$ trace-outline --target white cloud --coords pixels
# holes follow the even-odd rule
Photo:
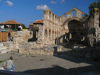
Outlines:
[[[8,6],[12,6],[14,4],[12,2],[8,1],[4,2],[7,3]]]
[[[0,0],[1,3],[2,0]]]
[[[54,1],[52,1],[49,3],[56,4],[56,2]]]
[[[66,0],[61,0],[61,3],[64,3],[65,1]]]
[[[36,9],[39,10],[46,10],[50,8],[45,4],[46,5],[37,5]]]

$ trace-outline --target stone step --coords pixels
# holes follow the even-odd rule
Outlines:
[[[3,54],[8,52],[10,50],[6,49],[2,49],[4,50],[0,50],[0,54]]]
[[[0,43],[0,46],[3,46],[3,43]]]
[[[69,48],[64,48],[63,46],[62,51],[64,51],[73,50]]]
[[[7,48],[6,46],[0,46],[0,51],[4,49],[8,49]]]

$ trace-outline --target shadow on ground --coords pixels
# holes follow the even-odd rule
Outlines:
[[[99,70],[95,70],[90,68],[93,66],[81,67],[74,68],[68,69],[66,69],[62,67],[55,65],[57,66],[55,66],[51,68],[40,69],[32,70],[28,70],[23,72],[26,73],[38,75],[83,75],[87,73],[88,74],[90,72],[98,72],[96,73],[100,72]],[[99,66],[98,69],[100,69]]]
[[[97,75],[94,73],[100,73],[100,61],[94,61],[91,59],[89,59],[81,57],[75,57],[68,55],[72,52],[70,51],[67,51],[63,52],[58,52],[56,56],[54,57],[56,57],[70,61],[75,63],[82,64],[80,63],[85,63],[89,64],[89,66],[79,67],[67,69],[58,65],[51,65],[51,67],[49,68],[36,69],[24,71],[24,73],[26,73],[38,75],[88,75],[92,74],[93,75]]]

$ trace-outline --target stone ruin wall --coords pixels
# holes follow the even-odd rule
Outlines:
[[[59,38],[64,35],[66,35],[64,34],[69,32],[68,25],[69,21],[73,20],[77,20],[80,21],[80,19],[82,23],[84,21],[84,24],[85,22],[86,18],[87,20],[87,15],[80,10],[76,8],[74,8],[68,12],[63,14],[63,15],[59,17],[57,16],[52,12],[50,11],[52,10],[46,10],[44,11],[44,15],[43,19],[44,29],[42,29],[43,30],[42,33],[42,38],[41,42],[42,40],[44,44],[55,44],[55,40],[58,38]],[[72,12],[75,11],[76,11],[76,16],[73,17]],[[62,38],[58,41],[63,42],[63,38]],[[85,27],[85,24],[84,25],[83,23],[84,27]],[[39,29],[40,31],[41,29],[41,28]],[[41,38],[39,37],[38,37],[39,39]],[[66,15],[68,16],[65,16]],[[85,16],[82,16],[83,15]]]
[[[94,19],[93,15],[89,17],[88,22],[88,26],[87,30],[88,30],[86,34],[87,36],[87,40],[86,38],[88,45],[93,47],[94,40],[95,34],[94,21]]]
[[[91,15],[89,18],[88,23],[88,32],[87,36],[88,40],[88,44],[93,47],[93,45],[98,43],[99,41],[100,43],[100,33],[99,20],[99,14],[98,10],[94,10],[96,11],[93,13],[95,15]]]
[[[91,47],[83,48],[79,48],[75,50],[76,51],[71,54],[74,56],[83,57],[90,58],[94,58],[92,59],[99,58],[100,58],[100,46],[99,48],[100,44],[100,33],[99,20],[99,11],[97,8],[94,13],[93,11],[93,15],[89,15],[91,16],[84,21],[85,27],[85,29],[86,33],[85,33],[88,40],[85,40],[89,43],[87,44]],[[98,45],[99,42],[99,47]]]
[[[60,20],[58,16],[57,16],[52,12],[50,11],[52,10],[45,10],[44,12],[43,23],[45,27],[43,33],[44,31],[44,36],[43,34],[44,38],[44,41],[43,39],[44,44],[55,44],[55,40],[56,38],[61,36],[61,29],[60,31],[61,27],[60,24],[61,26],[60,21]],[[46,41],[45,42],[45,40],[46,40]]]
[[[96,30],[96,31],[92,39],[96,36],[96,40],[98,41],[98,37],[97,39],[100,30],[98,26],[99,24],[99,16],[98,18],[99,14],[96,12],[95,11],[94,17],[95,18],[91,17],[87,20],[88,19],[83,20],[85,19],[80,15],[84,14],[85,15],[84,13],[79,10],[75,8],[74,8],[68,12],[64,14],[60,17],[56,16],[53,12],[50,11],[52,10],[45,10],[44,12],[43,23],[44,25],[39,27],[38,38],[39,39],[35,42],[27,42],[29,38],[32,38],[32,35],[30,35],[30,31],[21,31],[16,33],[14,38],[14,42],[11,44],[8,43],[11,49],[19,49],[19,53],[26,54],[32,54],[47,55],[54,55],[55,51],[56,50],[61,51],[61,47],[58,48],[58,47],[54,45],[55,43],[55,39],[58,39],[56,38],[63,36],[61,35],[65,34],[66,30],[65,31],[64,26],[61,26],[65,23],[63,22],[69,21],[67,20],[71,18],[71,20],[76,19],[74,20],[78,20],[80,19],[84,21],[85,22],[87,23],[84,23],[86,28],[84,29],[88,30],[90,27],[90,30],[94,25],[94,27]],[[76,17],[80,18],[78,19],[72,16],[72,11],[75,10],[76,10]],[[67,16],[65,17],[64,15],[66,14]],[[91,31],[89,30],[88,32],[90,33]],[[68,33],[68,28],[67,31]],[[59,49],[54,49],[57,48]],[[62,41],[61,39],[60,41]],[[92,25],[93,23],[93,26]]]
[[[73,9],[66,13],[65,13],[61,16],[60,17],[61,21],[61,25],[68,19],[72,18],[73,17],[78,17],[80,19],[84,18],[82,17],[82,13],[84,15],[87,15],[80,10],[76,8],[73,8]],[[76,11],[76,16],[73,16],[73,11]]]
[[[44,26],[43,32],[42,35],[43,33],[43,38],[42,40],[44,44],[55,44],[55,40],[59,37],[63,36],[64,34],[69,32],[68,24],[71,20],[75,20],[79,21],[83,24],[84,30],[84,36],[85,40],[88,36],[88,39],[89,37],[88,44],[92,46],[94,37],[97,43],[100,39],[100,37],[99,33],[100,35],[99,20],[99,12],[97,11],[94,12],[94,19],[91,15],[90,17],[86,14],[80,10],[74,7],[73,9],[68,12],[63,14],[63,15],[59,17],[57,16],[52,12],[50,11],[52,10],[45,10],[44,12],[44,16],[43,20]],[[76,11],[76,16],[73,16],[73,11]],[[60,42],[62,42],[62,39],[60,39]],[[92,35],[91,33],[92,31]],[[94,30],[96,31],[93,31]],[[96,34],[93,34],[94,33]]]
[[[6,46],[7,46],[9,50],[9,51],[18,50],[18,51],[20,54],[31,55],[35,54],[42,55],[52,55],[52,56],[56,53],[58,52],[56,51],[61,51],[61,46],[57,47],[57,45],[51,44],[47,45],[49,44],[45,44],[40,41],[43,39],[38,39],[37,41],[33,42],[29,42],[27,41],[33,37],[32,33],[33,34],[31,31],[25,30],[23,31],[17,31],[14,35],[14,40],[12,41],[8,41],[3,43],[5,47]],[[41,26],[41,29],[40,32],[41,32],[41,33],[37,36],[41,36],[39,35],[42,33],[41,31],[44,31],[42,29],[43,29],[45,28]]]
[[[60,15],[60,20],[62,21],[60,21],[62,26],[64,26],[62,30],[66,30],[61,34],[65,34],[65,32],[68,33],[69,32],[68,25],[69,21],[72,20],[78,20],[78,22],[80,18],[80,20],[84,20],[84,17],[88,16],[80,10],[74,7],[74,8],[66,13],[64,13],[61,17]],[[76,11],[76,15],[74,17],[73,15],[73,11]],[[83,15],[83,16],[82,17],[82,15]]]
[[[95,30],[96,40],[97,43],[100,42],[100,33],[99,20],[99,15],[100,17],[99,13],[99,9],[95,9],[94,18],[94,26]]]
[[[10,41],[4,42],[4,45],[8,47],[10,51],[11,50],[19,50],[19,48],[20,44],[24,42],[28,42],[28,38],[29,39],[33,37],[33,33],[32,32],[27,30],[22,30],[24,31],[18,31],[14,34],[13,41],[14,42]]]
[[[55,40],[56,38],[61,36],[61,29],[60,31],[61,27],[60,29],[61,25],[60,27],[60,21],[59,17],[54,14],[54,13],[49,10],[45,10],[44,12],[43,23],[44,25],[43,26],[39,26],[38,37],[37,41],[35,42],[28,42],[24,43],[26,42],[21,43],[19,49],[19,53],[25,54],[29,54],[27,55],[32,54],[47,55],[55,55],[53,54],[57,53],[57,51],[61,51],[61,46],[57,47],[57,45],[55,45]]]
[[[19,32],[15,33],[14,40],[14,47],[15,49],[19,49],[20,44],[24,41],[27,42],[28,42],[29,39],[33,37],[32,32],[27,30],[22,30],[24,31],[17,31]]]

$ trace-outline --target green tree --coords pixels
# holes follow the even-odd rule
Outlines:
[[[22,28],[25,29],[26,29],[26,27],[23,23],[22,25]]]
[[[94,8],[99,8],[100,9],[100,0],[96,1],[90,4],[89,7],[89,13],[92,14],[93,14],[94,10]],[[100,10],[98,11],[100,12]]]

